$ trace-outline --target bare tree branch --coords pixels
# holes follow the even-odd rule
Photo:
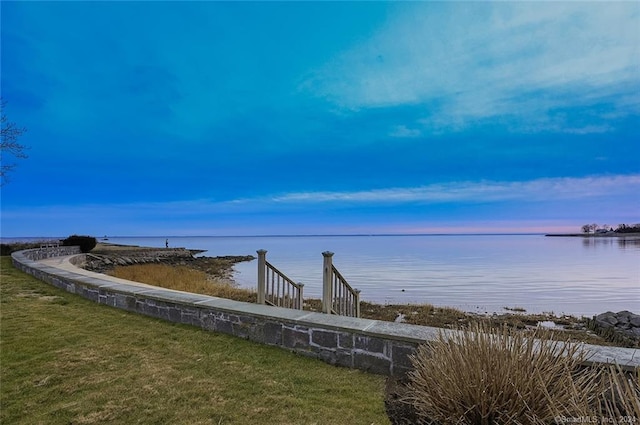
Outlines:
[[[0,99],[0,128],[1,132],[0,136],[0,187],[9,182],[8,175],[16,167],[16,163],[6,163],[6,155],[8,154],[16,158],[24,159],[28,157],[25,151],[29,148],[17,142],[19,138],[28,130],[24,127],[19,127],[14,123],[9,121],[5,113],[6,101]]]

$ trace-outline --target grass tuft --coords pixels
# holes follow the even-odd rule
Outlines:
[[[506,327],[495,329],[484,323],[476,323],[464,330],[446,333],[442,332],[435,343],[419,348],[412,358],[414,369],[410,374],[410,401],[427,423],[483,425],[498,424],[552,424],[559,417],[577,417],[596,402],[602,391],[599,369],[583,368],[580,364],[586,360],[586,353],[580,349],[580,345],[565,343],[553,339],[550,330],[540,328],[529,333],[513,331]],[[627,395],[629,390],[623,387],[620,392]]]

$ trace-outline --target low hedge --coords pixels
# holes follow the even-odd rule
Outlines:
[[[97,241],[95,237],[87,236],[72,235],[62,241],[62,246],[79,246],[82,253],[86,253],[91,251],[97,244]]]

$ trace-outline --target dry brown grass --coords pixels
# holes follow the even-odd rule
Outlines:
[[[601,423],[626,424],[640,423],[640,368],[636,368],[635,372],[626,372],[616,365],[608,365],[595,369],[595,375],[593,380],[596,384],[593,389],[594,396],[591,403],[584,403],[565,407],[563,411],[559,412],[559,417],[599,418]]]
[[[601,417],[612,417],[622,419],[620,422],[633,423],[640,423],[640,368],[636,368],[635,373],[627,374],[623,373],[618,366],[610,366],[605,370],[604,391],[609,391],[611,396],[604,395],[603,397],[606,401],[603,407],[598,406],[598,412]]]
[[[573,418],[581,415],[577,406],[592,406],[599,393],[598,371],[579,367],[587,355],[576,345],[552,340],[549,330],[538,329],[531,333],[517,332],[503,326],[499,329],[491,328],[487,324],[475,323],[465,330],[440,334],[439,339],[429,347],[425,346],[418,349],[412,359],[414,369],[410,374],[410,401],[422,417],[440,424],[468,424],[479,425],[502,424],[551,424],[560,416]]]
[[[116,277],[170,289],[213,296],[247,302],[257,302],[257,297],[255,291],[236,287],[231,283],[212,279],[204,272],[184,266],[175,266],[163,264],[141,264],[130,266],[118,266],[108,273]]]

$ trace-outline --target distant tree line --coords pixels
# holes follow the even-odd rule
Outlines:
[[[606,224],[602,225],[594,224],[586,224],[582,226],[582,233],[604,233],[608,232],[621,233],[640,233],[640,223],[631,225],[623,224],[619,224],[615,230],[610,226]]]

